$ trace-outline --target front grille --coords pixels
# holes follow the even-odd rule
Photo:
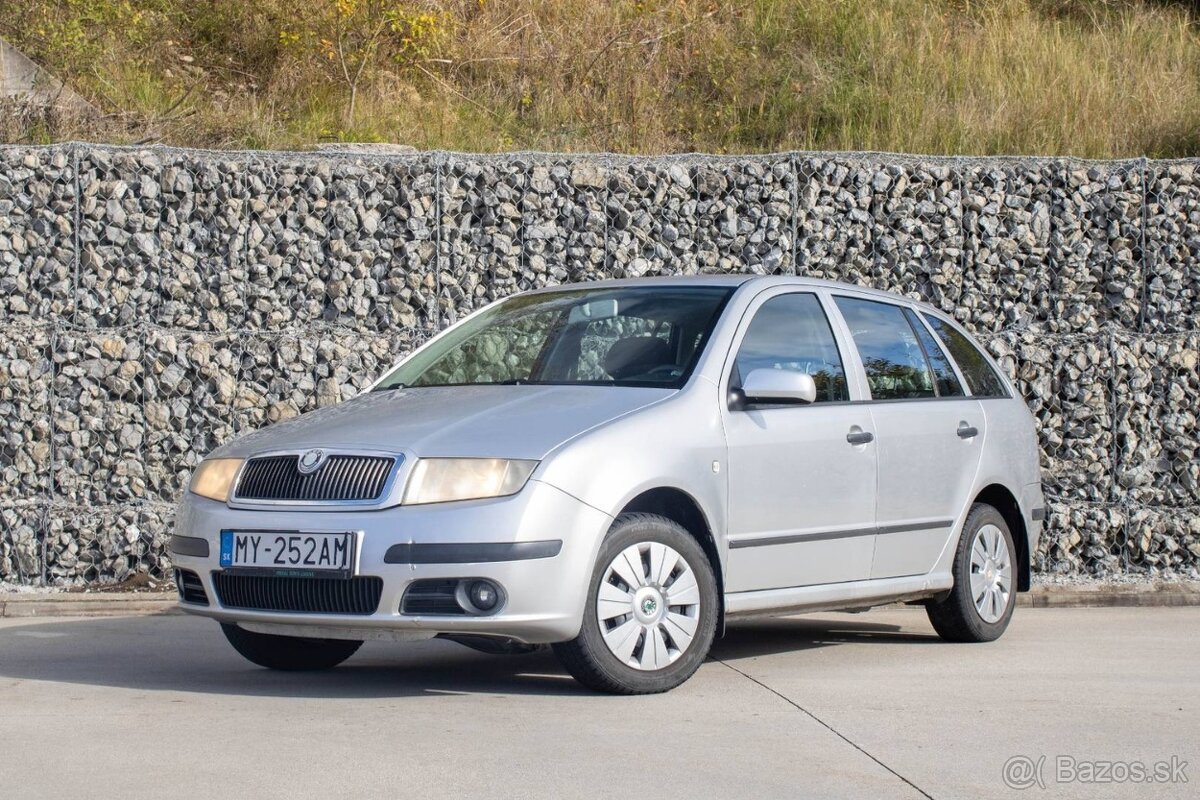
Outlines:
[[[401,602],[401,613],[408,615],[466,615],[466,611],[459,603],[457,599],[458,580],[425,579],[412,582],[406,591]]]
[[[210,605],[200,577],[193,570],[177,569],[175,574],[178,591],[181,601],[206,606]]]
[[[227,608],[250,610],[322,614],[370,615],[378,608],[383,586],[382,578],[362,576],[349,579],[303,578],[232,574],[218,571],[213,573],[214,587],[220,604]]]
[[[244,468],[234,495],[234,500],[255,501],[299,501],[324,502],[369,501],[378,499],[382,493],[395,462],[394,457],[357,455],[330,455],[315,473],[302,474],[298,468],[299,455],[281,455],[251,458]]]

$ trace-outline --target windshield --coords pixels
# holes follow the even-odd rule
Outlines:
[[[686,382],[733,288],[725,287],[667,287],[660,286],[613,289],[578,289],[514,296],[452,330],[395,369],[375,387],[377,391],[405,387],[513,384],[579,384],[679,388]]]

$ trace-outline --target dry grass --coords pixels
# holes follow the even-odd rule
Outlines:
[[[465,0],[417,3],[359,0],[407,16],[427,12],[428,25],[384,34],[383,45],[364,71],[352,116],[348,112],[348,85],[320,52],[330,0],[313,0],[308,13],[280,0],[155,0],[134,4],[104,0],[0,0],[0,32],[69,80],[115,116],[86,130],[45,124],[5,136],[37,140],[75,136],[221,147],[304,147],[322,140],[397,141],[421,147],[484,151],[531,149],[643,152],[860,149],[962,154],[1066,154],[1093,157],[1200,155],[1200,19],[1189,4],[1132,0],[804,0],[594,2],[587,0]],[[307,25],[314,34],[295,45],[280,36]]]

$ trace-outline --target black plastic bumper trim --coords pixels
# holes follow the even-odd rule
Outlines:
[[[167,549],[172,554],[185,556],[205,558],[209,556],[210,550],[208,541],[201,538],[172,535],[168,543]]]
[[[453,564],[498,562],[550,558],[558,555],[562,546],[562,540],[545,540],[541,541],[494,543],[410,543],[393,545],[385,552],[384,563],[389,564]]]

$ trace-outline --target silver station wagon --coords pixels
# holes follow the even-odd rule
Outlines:
[[[981,348],[941,312],[893,294],[804,278],[732,276],[650,279],[563,286],[513,296],[482,309],[426,343],[354,400],[249,434],[212,453],[194,473],[170,542],[182,608],[218,620],[233,647],[256,665],[287,670],[330,668],[350,657],[364,641],[445,637],[489,652],[512,652],[550,643],[567,670],[587,687],[609,692],[644,693],[668,690],[692,676],[727,622],[746,616],[862,608],[899,601],[924,604],[936,633],[955,643],[993,641],[1007,629],[1019,591],[1026,590],[1044,513],[1033,421],[1020,397]]]

